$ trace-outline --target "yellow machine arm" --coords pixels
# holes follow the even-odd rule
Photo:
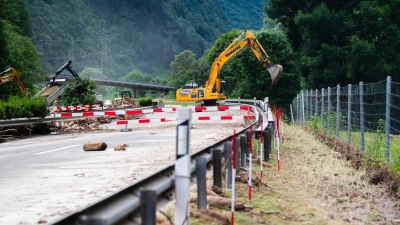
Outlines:
[[[246,46],[249,46],[257,58],[266,70],[270,73],[272,80],[272,84],[276,83],[282,72],[282,66],[277,64],[272,65],[270,61],[269,57],[254,35],[246,29],[242,34],[229,45],[214,61],[211,68],[208,80],[206,82],[205,87],[191,86],[184,86],[176,91],[176,101],[188,101],[203,102],[202,104],[209,106],[215,105],[217,100],[223,100],[227,98],[221,90],[221,82],[219,75],[222,68],[227,61],[239,52]]]
[[[212,65],[208,81],[206,83],[206,88],[211,90],[215,87],[215,92],[220,92],[220,84],[219,75],[222,68],[227,61],[239,52],[246,46],[249,46],[253,52],[264,68],[268,70],[271,76],[272,80],[272,84],[276,83],[280,76],[282,72],[282,65],[272,65],[269,57],[266,52],[253,34],[246,29],[242,34],[229,45],[215,60]],[[245,38],[243,39],[244,34]]]
[[[0,85],[1,85],[10,81],[14,81],[17,86],[22,94],[24,95],[26,91],[26,88],[21,76],[17,71],[17,70],[13,68],[9,68],[9,69],[0,73]]]

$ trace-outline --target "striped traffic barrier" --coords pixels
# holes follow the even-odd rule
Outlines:
[[[213,121],[223,121],[242,120],[249,120],[255,119],[255,116],[198,116],[196,117],[192,117],[191,121],[208,121],[206,120]],[[154,123],[165,122],[176,121],[176,117],[169,117],[165,118],[161,118],[147,119],[127,120],[117,120],[116,123],[118,125],[124,125],[129,123],[133,123],[137,124],[138,123]]]

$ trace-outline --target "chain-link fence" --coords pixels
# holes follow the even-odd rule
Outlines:
[[[389,161],[400,164],[400,83],[392,82],[390,76],[385,81],[369,84],[349,85],[345,87],[330,87],[319,90],[304,90],[300,92],[294,100],[291,106],[291,117],[293,123],[301,123],[316,129],[324,130],[328,135],[345,141],[360,150],[376,158]]]

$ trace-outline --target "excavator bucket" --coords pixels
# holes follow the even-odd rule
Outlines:
[[[274,64],[267,68],[267,69],[271,76],[272,82],[272,84],[275,84],[277,82],[281,75],[283,70],[283,67],[281,65],[277,64]]]

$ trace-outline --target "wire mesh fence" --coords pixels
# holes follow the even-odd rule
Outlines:
[[[345,87],[340,86],[324,88],[320,90],[302,90],[293,101],[291,106],[292,112],[291,118],[293,123],[298,123],[306,125],[314,129],[323,130],[330,136],[344,141],[371,156],[377,159],[384,160],[400,165],[400,83],[392,82],[390,76],[384,81],[368,84],[361,82],[357,85],[349,85]]]

